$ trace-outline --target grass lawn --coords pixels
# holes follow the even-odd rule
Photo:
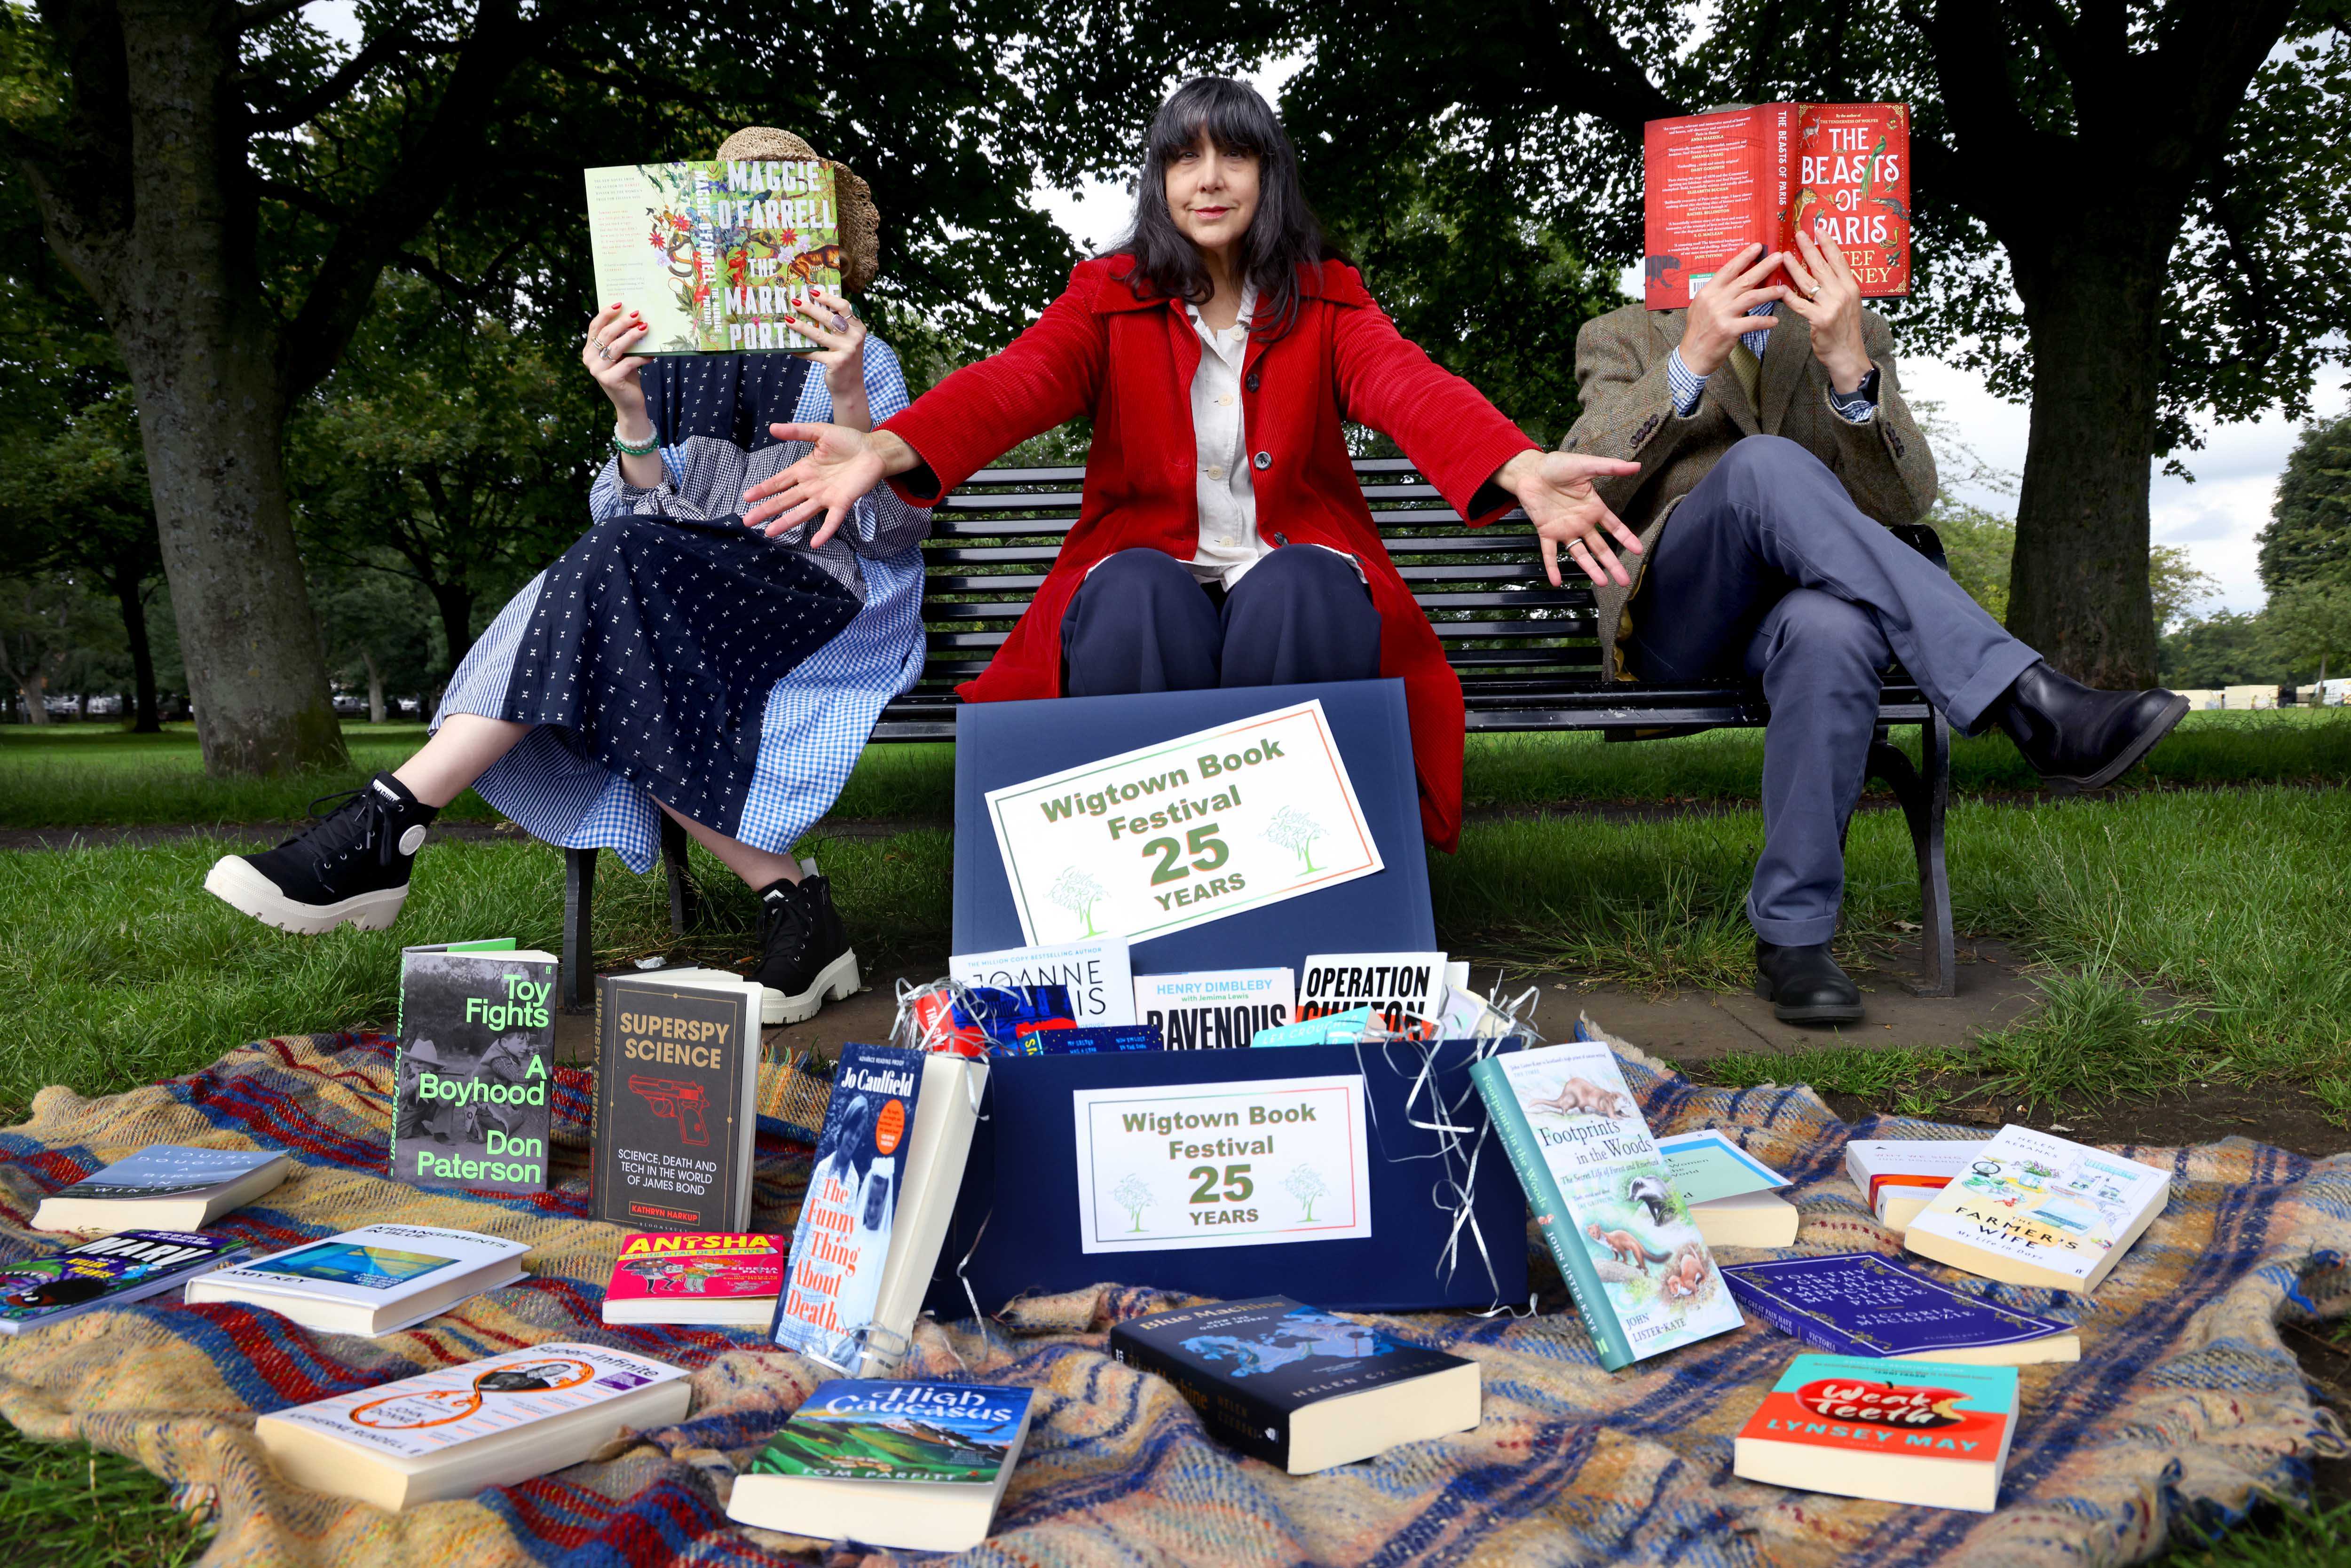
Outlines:
[[[1706,1075],[1731,1082],[1799,1078],[1925,1114],[1942,1103],[1937,1074],[1961,1067],[2054,1107],[2203,1079],[2292,1083],[2320,1095],[2351,1124],[2351,714],[2196,714],[2116,800],[2015,802],[2001,796],[2032,784],[2004,739],[1961,743],[1949,832],[1956,918],[1962,932],[2002,938],[2050,967],[2045,1007],[2010,1030],[1936,1057],[1829,1050],[1807,1059],[1722,1059]],[[503,838],[434,847],[395,932],[298,938],[262,928],[200,894],[202,873],[225,845],[206,838],[74,852],[0,853],[0,1122],[15,1121],[45,1083],[104,1093],[195,1068],[246,1038],[389,1018],[401,945],[511,932],[529,946],[558,946],[562,861],[544,845]],[[1473,737],[1466,781],[1472,807],[1513,809],[1470,823],[1459,855],[1429,857],[1438,929],[1447,944],[1644,986],[1744,987],[1752,949],[1740,910],[1761,827],[1753,809],[1761,737],[1722,734],[1626,747],[1583,737]],[[284,819],[413,749],[419,727],[352,727],[353,773],[297,781],[222,784],[204,779],[190,735],[135,737],[92,727],[0,730],[0,827]],[[202,1547],[137,1466],[75,1446],[30,1445],[0,1426],[0,1542],[39,1563],[175,1564]],[[914,825],[888,838],[835,837],[806,846],[837,880],[844,915],[870,964],[946,951],[951,852],[946,831]],[[1852,827],[1845,944],[1890,941],[1917,915],[1914,862],[1897,813],[1861,815]],[[2272,1510],[2215,1547],[2175,1552],[2178,1568],[2260,1563],[2351,1568],[2351,1504],[2304,1515]],[[872,749],[837,809],[839,818],[935,821],[949,814],[953,754],[944,746]],[[597,887],[601,964],[669,946],[661,879],[627,876],[610,862]],[[716,918],[697,955],[727,962],[745,956],[753,910],[747,892],[695,852]],[[1638,822],[1572,810],[1582,802],[1718,800],[1723,810]],[[455,815],[491,815],[469,796]]]

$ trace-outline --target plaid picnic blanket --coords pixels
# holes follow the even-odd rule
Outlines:
[[[2105,1564],[2148,1558],[2182,1518],[2225,1523],[2260,1497],[2304,1491],[2313,1453],[2344,1451],[2340,1428],[2314,1403],[2277,1325],[2351,1312],[2351,1154],[2317,1163],[2235,1138],[2211,1146],[2126,1151],[2174,1171],[2172,1203],[2092,1300],[2002,1290],[2017,1304],[2078,1322],[2084,1360],[2024,1369],[2022,1416],[1999,1512],[1985,1516],[1796,1493],[1731,1478],[1731,1437],[1797,1345],[1760,1322],[1619,1375],[1600,1370],[1572,1316],[1411,1314],[1384,1326],[1483,1364],[1486,1418],[1474,1432],[1401,1447],[1366,1463],[1295,1479],[1223,1449],[1169,1385],[1115,1364],[1103,1351],[1109,1323],[1171,1301],[1117,1286],[1021,1302],[994,1323],[923,1324],[909,1375],[986,1379],[1039,1389],[1035,1426],[979,1563],[1008,1564],[1520,1563]],[[310,1333],[250,1308],[140,1303],[99,1312],[0,1345],[0,1412],[36,1438],[80,1437],[137,1459],[219,1515],[211,1563],[767,1564],[862,1553],[732,1526],[722,1511],[734,1475],[824,1374],[742,1332],[603,1328],[598,1312],[621,1232],[586,1218],[588,1081],[577,1069],[560,1073],[554,1191],[527,1199],[419,1192],[385,1178],[392,1043],[378,1035],[329,1035],[250,1043],[193,1076],[99,1100],[47,1089],[27,1124],[0,1134],[0,1251],[14,1259],[56,1245],[25,1226],[41,1196],[152,1142],[289,1149],[298,1176],[221,1225],[267,1249],[383,1219],[469,1228],[528,1239],[531,1276],[411,1331],[374,1341]],[[558,1337],[601,1342],[693,1368],[695,1405],[683,1426],[620,1438],[595,1460],[531,1482],[394,1515],[291,1489],[276,1478],[250,1431],[254,1414]],[[1847,1127],[1807,1088],[1708,1089],[1628,1050],[1625,1072],[1657,1132],[1720,1125],[1797,1182],[1802,1253],[1894,1249],[1839,1170],[1847,1136],[1962,1135],[1961,1130],[1887,1118]],[[754,1225],[788,1231],[811,1153],[763,1116]],[[762,1086],[772,1111],[789,1091],[772,1076]]]

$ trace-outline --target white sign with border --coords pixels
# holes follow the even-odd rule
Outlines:
[[[1071,943],[1111,936],[1139,942],[1376,873],[1384,867],[1319,700],[1309,700],[987,792],[985,798],[1027,943]]]
[[[1362,1239],[1372,1236],[1364,1080],[1359,1073],[1072,1092],[1082,1252],[1113,1253]]]

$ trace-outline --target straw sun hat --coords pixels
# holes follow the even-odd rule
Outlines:
[[[822,158],[804,139],[788,131],[750,125],[729,136],[716,153],[718,161],[814,161],[827,163],[834,172],[844,290],[862,291],[877,274],[879,215],[868,184],[843,163]]]

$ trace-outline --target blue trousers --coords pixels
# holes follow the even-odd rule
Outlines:
[[[1957,728],[1971,734],[1988,723],[1998,698],[2040,655],[2007,632],[1940,569],[1856,507],[1833,472],[1803,446],[1773,435],[1743,438],[1677,506],[1655,545],[1634,610],[1633,670],[1648,682],[1704,681],[1742,675],[1760,680],[1770,706],[1762,786],[1765,843],[1751,883],[1747,915],[1760,938],[1777,945],[1813,945],[1832,938],[1844,890],[1844,833],[1862,789],[1885,671],[1895,658]]]
[[[1095,566],[1071,601],[1061,623],[1065,695],[1081,696],[1366,679],[1378,676],[1381,618],[1354,564],[1343,555],[1309,545],[1279,547],[1259,559],[1228,593],[1201,586],[1183,562],[1161,550],[1143,547],[1116,552]]]

